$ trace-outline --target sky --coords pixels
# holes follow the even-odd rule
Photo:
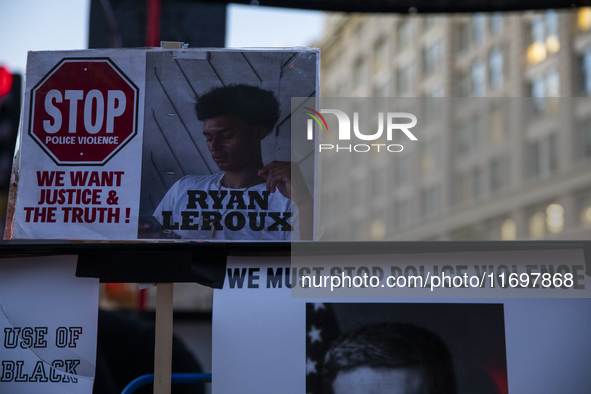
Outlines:
[[[0,64],[6,64],[12,72],[24,73],[26,65],[26,53],[30,50],[59,50],[86,49],[88,40],[88,24],[90,0],[0,0]],[[307,46],[321,37],[323,30],[324,15],[317,11],[292,10],[268,7],[236,5],[228,5],[226,46],[235,47]]]

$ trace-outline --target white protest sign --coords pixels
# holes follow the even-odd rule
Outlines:
[[[145,65],[144,51],[105,51],[29,52],[24,99],[24,116],[21,123],[20,134],[19,160],[15,165],[19,174],[12,227],[7,227],[6,237],[37,239],[132,239],[137,232],[137,222],[131,221],[131,212],[137,212],[141,172],[141,145]]]
[[[468,288],[463,291],[473,294],[474,298],[324,298],[292,298],[290,288],[298,279],[293,273],[289,258],[234,257],[228,260],[225,288],[214,291],[213,349],[213,394],[222,394],[238,392],[277,393],[320,393],[330,375],[322,366],[325,355],[337,342],[340,335],[383,322],[415,325],[435,333],[447,346],[451,354],[458,392],[484,392],[488,389],[516,394],[568,392],[585,394],[591,390],[591,377],[586,371],[591,363],[591,345],[587,339],[591,333],[590,298],[527,298],[479,298],[480,288]],[[456,264],[473,264],[478,253],[470,253],[464,260],[461,253],[454,253]],[[364,264],[354,256],[341,256],[341,263],[349,268]],[[513,255],[509,252],[499,264],[520,265],[519,252]],[[431,254],[431,261],[423,260],[426,264],[437,265],[437,259],[449,260],[449,254]],[[381,268],[390,271],[391,261],[383,261]],[[328,310],[332,315],[332,326],[326,324]],[[566,264],[584,264],[584,261],[562,261]],[[572,257],[572,251],[564,251],[564,257]],[[580,279],[579,286],[587,285],[586,280]],[[542,258],[537,264],[550,263]],[[549,254],[554,258],[560,251]],[[490,258],[491,252],[482,253]]]
[[[77,256],[52,256],[47,257],[0,259],[0,392],[13,394],[37,392],[51,394],[64,392],[86,394],[92,393],[95,373],[97,333],[98,299],[98,279],[75,278]]]
[[[181,239],[265,241],[287,241],[300,237],[299,217],[312,218],[310,202],[314,175],[291,177],[290,97],[317,95],[319,50],[309,49],[251,50],[191,49],[145,49],[29,52],[19,141],[13,174],[17,187],[11,193],[5,237],[12,239],[74,239],[97,240]],[[285,185],[287,173],[293,190],[299,190],[300,201],[293,200]],[[315,167],[314,155],[303,155],[298,164]],[[312,224],[307,221],[304,234],[311,234]],[[247,174],[238,170],[249,162]]]

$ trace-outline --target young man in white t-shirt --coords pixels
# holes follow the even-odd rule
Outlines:
[[[273,93],[251,85],[230,85],[225,87],[214,88],[198,98],[196,109],[198,119],[204,122],[203,133],[213,160],[223,173],[204,176],[189,175],[182,178],[171,187],[154,212],[154,217],[160,225],[160,230],[181,238],[193,239],[240,240],[273,240],[312,239],[313,200],[297,164],[276,161],[263,165],[261,147],[261,142],[272,130],[279,117],[279,104]]]

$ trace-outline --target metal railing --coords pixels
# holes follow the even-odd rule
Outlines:
[[[207,373],[172,373],[171,377],[171,384],[180,383],[194,383],[211,382],[212,375]],[[154,374],[147,374],[138,377],[129,383],[123,390],[120,394],[131,394],[140,387],[154,382]]]

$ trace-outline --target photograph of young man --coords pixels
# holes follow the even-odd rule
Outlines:
[[[275,240],[312,239],[313,201],[297,163],[273,161],[265,165],[262,158],[261,142],[274,128],[279,116],[279,103],[273,92],[241,83],[211,89],[199,97],[195,106],[198,120],[203,121],[203,132],[211,157],[221,172],[210,175],[188,175],[177,181],[168,191],[155,210],[153,215],[163,231],[168,231],[183,239],[249,240]]]

